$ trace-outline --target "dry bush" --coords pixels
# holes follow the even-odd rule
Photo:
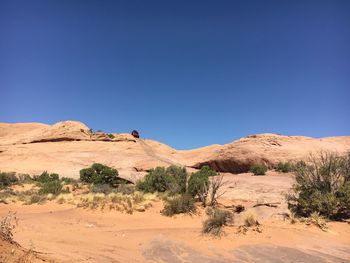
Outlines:
[[[3,217],[0,223],[0,235],[3,239],[12,243],[14,242],[13,237],[13,232],[18,223],[18,220],[15,212],[11,212],[11,211],[4,217]]]
[[[135,211],[143,212],[144,211],[151,206],[151,202],[155,196],[150,194],[148,195],[141,192],[135,192],[129,195],[125,194],[117,193],[111,193],[107,195],[100,193],[92,193],[84,194],[78,197],[75,203],[76,203],[77,207],[83,207],[81,208],[96,210],[94,209],[106,210],[106,209],[119,211],[124,212],[131,214]]]
[[[252,227],[258,225],[259,225],[259,223],[256,219],[256,217],[253,213],[247,212],[249,213],[244,214],[244,226],[248,227]]]
[[[216,206],[217,204],[217,199],[224,195],[227,192],[223,190],[223,188],[227,183],[228,182],[223,182],[223,176],[222,174],[218,174],[220,175],[210,177],[209,196],[210,197],[209,206]]]
[[[194,200],[191,195],[187,194],[182,194],[184,195],[179,195],[169,198],[165,201],[165,205],[164,208],[161,212],[163,215],[168,216],[173,216],[174,214],[187,213],[194,213],[196,209],[194,202]]]
[[[233,222],[233,216],[231,212],[226,210],[223,210],[217,208],[213,209],[207,210],[208,215],[209,213],[209,217],[208,219],[204,221],[202,229],[203,234],[204,233],[211,234],[215,236],[220,236],[224,233],[223,232],[222,230],[223,226],[231,225]]]

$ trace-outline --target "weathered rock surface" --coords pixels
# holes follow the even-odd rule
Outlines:
[[[95,162],[99,162],[117,168],[121,176],[134,181],[143,176],[148,170],[157,166],[167,166],[174,164],[194,168],[199,168],[203,165],[207,164],[219,171],[224,172],[236,173],[247,172],[252,164],[263,163],[271,167],[282,161],[305,159],[311,152],[328,151],[336,151],[342,154],[350,150],[350,136],[322,138],[318,139],[300,136],[285,136],[273,134],[262,134],[245,137],[225,145],[213,145],[193,150],[179,151],[156,141],[145,139],[137,139],[128,134],[115,134],[109,135],[102,132],[94,133],[87,126],[80,122],[70,121],[58,122],[52,126],[38,123],[20,123],[14,124],[0,123],[0,171],[14,171],[20,173],[36,174],[46,170],[50,172],[56,172],[64,176],[79,177],[79,170]]]

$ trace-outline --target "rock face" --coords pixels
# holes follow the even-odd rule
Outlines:
[[[263,163],[271,167],[282,161],[305,159],[311,152],[328,151],[336,151],[342,154],[350,150],[350,136],[322,138],[318,139],[299,136],[286,136],[271,134],[262,134],[245,137],[225,145],[214,145],[187,151],[178,151],[164,144],[152,140],[135,138],[129,134],[106,134],[102,132],[94,133],[87,126],[80,122],[70,121],[58,122],[52,126],[38,123],[20,123],[16,124],[0,123],[0,171],[14,171],[20,173],[36,174],[46,170],[50,172],[56,172],[62,175],[75,178],[79,177],[79,170],[90,165],[95,162],[99,162],[117,168],[122,177],[134,181],[142,177],[148,170],[157,166],[168,166],[172,164],[184,166],[191,168],[199,168],[204,165],[209,165],[217,171],[235,173],[247,172],[252,164]]]
[[[341,154],[345,153],[350,150],[350,136],[336,137],[332,137],[317,139],[309,137],[297,136],[285,136],[273,134],[259,134],[242,138],[229,144],[223,146],[218,149],[214,150],[210,156],[206,156],[191,166],[198,168],[204,165],[208,165],[221,172],[240,173],[248,171],[251,165],[256,164],[264,164],[271,168],[276,166],[280,162],[284,162],[303,159],[307,159],[310,154],[314,154],[321,151],[328,151],[337,152]]]

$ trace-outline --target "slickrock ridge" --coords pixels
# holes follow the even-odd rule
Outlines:
[[[245,137],[225,145],[213,145],[196,149],[183,151],[176,150],[164,144],[152,140],[135,138],[129,134],[115,133],[111,135],[101,132],[93,132],[84,123],[73,121],[65,121],[51,125],[36,123],[18,123],[14,124],[0,123],[0,170],[31,174],[40,173],[45,170],[58,173],[65,176],[78,178],[79,170],[90,165],[95,162],[99,162],[117,168],[122,177],[135,181],[143,176],[148,170],[157,166],[167,166],[174,164],[194,168],[199,168],[206,164],[221,172],[239,173],[248,171],[252,164],[264,163],[272,168],[279,162],[306,158],[311,152],[328,151],[343,153],[350,151],[350,136],[320,138],[320,139],[301,136],[287,136],[272,134],[260,134]]]

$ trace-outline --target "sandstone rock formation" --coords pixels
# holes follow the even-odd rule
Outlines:
[[[282,161],[304,159],[312,152],[317,152],[322,150],[343,153],[350,151],[350,136],[322,138],[318,139],[300,136],[285,136],[273,134],[262,134],[245,137],[225,145],[213,145],[193,150],[181,151],[176,150],[166,145],[152,140],[135,138],[129,134],[115,134],[111,136],[102,132],[94,133],[83,123],[72,121],[58,122],[52,126],[38,123],[20,123],[14,124],[0,123],[0,171],[14,171],[20,173],[36,174],[46,170],[50,172],[56,172],[62,175],[75,178],[79,177],[79,170],[90,165],[95,162],[99,162],[117,168],[121,176],[134,181],[143,176],[148,170],[157,166],[168,166],[172,164],[184,166],[191,168],[199,168],[205,164],[209,165],[219,171],[235,173],[247,172],[252,164],[263,163],[271,167]]]

